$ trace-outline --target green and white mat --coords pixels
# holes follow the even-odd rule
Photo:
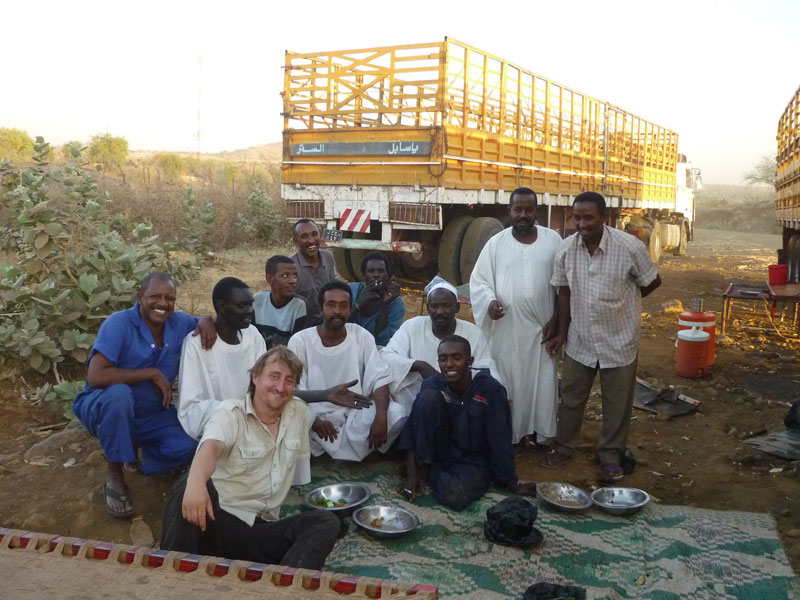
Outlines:
[[[505,496],[495,490],[460,513],[439,506],[429,494],[409,504],[395,492],[398,479],[396,462],[370,460],[367,464],[352,464],[323,460],[314,464],[312,483],[289,493],[286,514],[298,509],[303,494],[322,484],[347,481],[368,484],[373,495],[368,503],[397,504],[416,513],[422,525],[406,537],[390,540],[375,540],[350,521],[350,531],[336,545],[325,566],[337,572],[437,585],[441,598],[493,600],[504,598],[520,598],[527,586],[540,581],[575,584],[587,588],[589,598],[605,599],[638,598],[653,600],[724,600],[775,600],[799,597],[800,583],[790,567],[771,516],[767,514],[718,511],[652,503],[633,517],[616,517],[593,508],[581,515],[554,512],[535,499],[540,511],[536,526],[545,534],[541,546],[525,551],[488,542],[482,533],[486,510]]]

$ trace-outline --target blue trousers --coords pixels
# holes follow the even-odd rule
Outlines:
[[[195,453],[197,442],[184,432],[178,420],[176,408],[172,406],[165,410],[157,399],[136,399],[130,386],[123,384],[116,384],[107,388],[86,390],[77,396],[72,410],[92,435],[98,438],[106,458],[110,462],[132,462],[138,460],[134,449],[137,445],[142,451],[142,470],[146,475],[184,466],[190,463]]]

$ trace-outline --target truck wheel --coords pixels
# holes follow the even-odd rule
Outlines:
[[[352,271],[351,271],[347,257],[347,251],[342,248],[328,248],[332,253],[334,257],[337,270],[342,277],[349,281],[358,281]]]
[[[352,249],[347,251],[347,256],[350,272],[354,275],[355,279],[352,281],[363,282],[364,280],[364,275],[361,268],[361,264],[368,251],[359,249]]]
[[[650,237],[648,251],[652,261],[657,264],[660,260],[662,247],[661,244],[661,235],[660,226],[657,222],[653,228]]]
[[[463,283],[468,283],[473,269],[480,253],[488,240],[493,236],[503,230],[503,225],[499,220],[489,217],[479,217],[474,220],[467,230],[464,236],[461,250],[460,261],[460,272],[462,277]]]
[[[462,215],[454,218],[449,221],[446,226],[440,240],[438,252],[438,271],[443,278],[455,286],[461,285],[460,260],[462,245],[465,233],[474,220],[472,216]]]
[[[676,256],[682,256],[686,253],[688,233],[685,226],[681,225],[680,234],[680,243],[678,247],[672,250],[672,254]]]

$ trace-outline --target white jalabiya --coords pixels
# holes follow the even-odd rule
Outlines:
[[[240,342],[234,345],[229,344],[218,338],[209,350],[202,349],[200,336],[186,335],[182,348],[178,381],[179,381],[178,419],[185,431],[194,438],[200,440],[203,430],[211,414],[218,406],[220,401],[243,398],[246,393],[250,382],[249,370],[267,349],[263,338],[255,326],[251,325],[239,333]]]
[[[346,323],[346,339],[334,347],[324,347],[315,327],[298,332],[289,339],[288,348],[297,355],[305,366],[298,390],[323,390],[354,380],[359,380],[350,390],[371,397],[375,389],[390,383],[390,371],[381,358],[372,335],[358,324]],[[325,452],[335,459],[360,461],[370,453],[368,438],[371,426],[376,413],[374,404],[366,409],[350,409],[325,402],[308,404],[317,416],[331,422],[338,432],[337,440],[326,441],[312,431],[310,435],[311,454],[317,456]],[[401,406],[390,400],[387,418],[387,443],[379,450],[386,451],[399,434],[407,417]]]
[[[422,378],[419,373],[410,371],[413,363],[418,360],[426,362],[438,371],[438,346],[441,340],[433,334],[431,318],[419,316],[405,321],[391,339],[388,345],[381,350],[381,356],[389,367],[391,374],[390,392],[394,400],[404,407],[406,414],[410,414],[413,403],[421,387]],[[492,355],[490,345],[480,329],[475,325],[457,318],[454,334],[466,338],[470,343],[474,359],[473,368],[489,368],[492,375],[503,383]]]
[[[491,341],[493,357],[508,391],[512,407],[513,442],[517,443],[523,436],[534,432],[545,437],[554,437],[556,430],[557,377],[556,360],[550,357],[541,342],[543,326],[552,318],[555,300],[555,289],[550,285],[555,257],[561,241],[559,234],[550,229],[537,226],[537,240],[532,244],[519,243],[513,236],[510,228],[498,233],[487,242],[478,259],[470,279],[470,298],[475,321]],[[505,316],[493,321],[488,314],[488,306],[495,298],[502,304]]]

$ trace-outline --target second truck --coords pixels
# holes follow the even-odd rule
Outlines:
[[[314,53],[286,53],[283,96],[284,120],[281,192],[291,219],[310,218],[325,226],[328,247],[333,247],[340,270],[349,279],[361,279],[360,262],[370,249],[391,252],[397,268],[409,278],[427,279],[437,272],[456,285],[467,282],[477,257],[487,240],[505,226],[510,192],[519,186],[531,187],[540,196],[537,222],[567,235],[575,231],[571,218],[571,201],[582,191],[596,191],[605,195],[609,209],[609,223],[640,238],[656,262],[664,251],[682,255],[693,235],[694,191],[700,187],[700,174],[678,151],[678,134],[622,109],[543,78],[502,59],[452,39],[434,43]]]

